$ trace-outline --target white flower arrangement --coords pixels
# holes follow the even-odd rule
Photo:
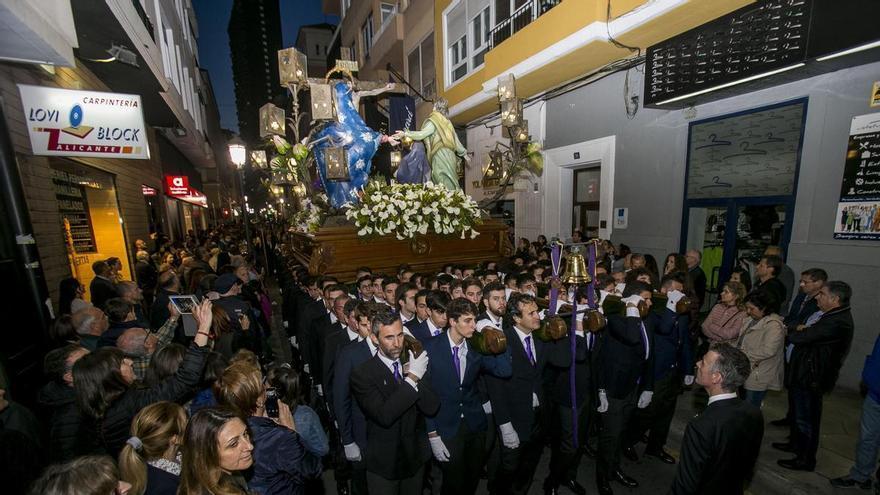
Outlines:
[[[430,182],[422,184],[400,184],[393,182],[386,184],[382,181],[370,181],[362,192],[360,203],[348,203],[344,206],[346,218],[354,222],[360,236],[372,236],[393,235],[399,240],[411,239],[418,235],[424,235],[431,231],[440,235],[459,235],[461,239],[474,238],[480,233],[474,228],[481,223],[481,211],[476,201],[460,190],[451,191],[440,185],[436,185]]]
[[[305,233],[314,233],[320,228],[327,214],[327,208],[320,205],[328,205],[328,198],[323,192],[316,195],[314,202],[310,197],[303,198],[300,202],[300,208],[292,219],[295,231]]]

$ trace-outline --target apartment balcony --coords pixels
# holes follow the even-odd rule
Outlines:
[[[155,40],[156,27],[138,0],[73,1],[72,7],[79,47],[77,55],[80,61],[114,92],[137,94],[141,96],[144,118],[148,125],[160,128],[178,149],[197,167],[213,167],[213,155],[196,123],[191,111],[185,108],[181,93],[166,75],[161,49]]]
[[[377,71],[384,70],[389,63],[398,68],[402,67],[403,61],[404,16],[398,12],[394,12],[379,28],[373,38],[373,42],[368,55],[365,60],[365,69],[372,71]]]
[[[527,26],[554,7],[559,4],[562,0],[529,0],[516,9],[508,18],[504,19],[498,20],[495,27],[490,31],[489,42],[489,48],[490,50],[497,46]]]

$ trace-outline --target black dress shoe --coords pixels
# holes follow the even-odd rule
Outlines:
[[[795,445],[791,443],[787,442],[773,442],[771,445],[772,448],[785,452],[795,452]]]
[[[786,417],[776,420],[770,421],[769,425],[780,427],[790,426],[791,424],[791,420],[787,417]]]
[[[812,472],[815,468],[815,463],[811,463],[799,458],[793,458],[795,459],[779,460],[778,459],[777,464],[781,467],[796,471],[808,471]]]
[[[626,447],[622,449],[622,455],[629,460],[634,462],[638,461],[639,458],[633,447]]]
[[[830,484],[835,487],[842,488],[851,488],[857,486],[861,489],[865,490],[869,490],[872,486],[872,481],[869,479],[860,482],[853,479],[848,476],[836,478],[830,480]]]
[[[609,481],[602,476],[597,477],[597,491],[599,495],[613,495],[613,491],[610,485]]]
[[[670,455],[669,453],[662,449],[658,451],[650,451],[646,450],[644,455],[654,457],[660,460],[664,463],[669,464],[675,464],[676,462],[675,458]]]
[[[559,487],[557,486],[549,486],[545,485],[544,488],[544,494],[547,495],[559,495]]]
[[[575,480],[569,480],[562,483],[561,487],[562,486],[566,487],[570,491],[576,495],[586,495],[586,489],[580,484]]]
[[[629,488],[634,488],[639,486],[639,483],[634,479],[628,476],[619,469],[613,473],[612,478],[614,480]]]
[[[337,495],[349,495],[350,493],[350,489],[347,482],[339,482],[341,483],[337,483]]]

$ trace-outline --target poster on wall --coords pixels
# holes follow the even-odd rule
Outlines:
[[[835,219],[834,239],[869,240],[880,240],[880,112],[853,117],[851,125],[840,196]]]
[[[140,96],[128,94],[73,90],[18,84],[33,154],[38,155],[135,159],[150,159]]]

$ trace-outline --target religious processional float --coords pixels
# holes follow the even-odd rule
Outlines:
[[[284,110],[268,103],[260,109],[260,130],[274,156],[268,158],[264,149],[251,152],[252,163],[266,170],[271,179],[264,182],[268,188],[289,185],[297,198],[296,209],[289,222],[293,255],[313,272],[349,277],[356,267],[366,265],[378,271],[392,271],[405,262],[417,270],[438,268],[447,263],[473,263],[511,253],[505,224],[489,219],[484,209],[502,197],[521,174],[542,174],[543,161],[539,145],[529,141],[527,123],[522,120],[522,100],[516,98],[513,75],[499,80],[500,117],[510,144],[497,143],[484,173],[484,183],[495,187],[495,193],[479,204],[458,185],[461,167],[469,162],[469,154],[459,140],[449,118],[446,100],[439,98],[433,102],[433,110],[418,130],[398,130],[388,136],[369,127],[358,112],[360,98],[387,93],[405,93],[403,84],[360,81],[355,77],[357,62],[340,59],[324,79],[308,78],[304,55],[292,48],[279,51],[279,70],[282,84],[292,94],[293,116],[289,119],[293,142],[287,140]],[[385,142],[391,147],[392,180],[370,176],[374,157]],[[299,91],[308,90],[311,102],[310,113],[299,112]],[[307,115],[311,123],[306,137],[299,140],[300,123]]]

